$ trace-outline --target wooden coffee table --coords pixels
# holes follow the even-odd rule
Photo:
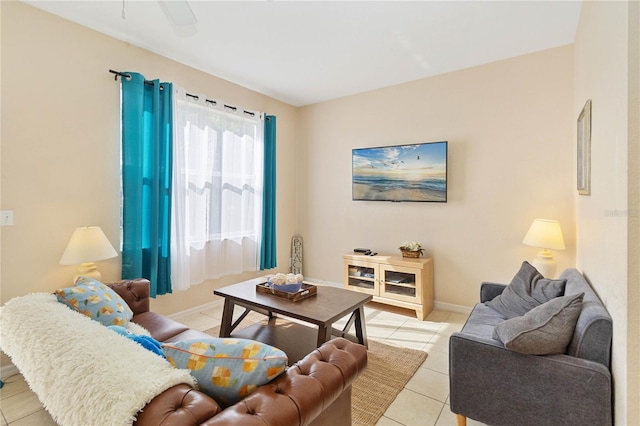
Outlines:
[[[273,295],[256,292],[256,284],[264,283],[267,278],[258,278],[214,290],[214,294],[224,297],[223,317],[221,322],[220,337],[233,337],[246,338],[267,343],[285,350],[291,362],[296,361],[335,336],[341,336],[366,346],[368,345],[365,322],[364,306],[373,296],[329,286],[318,286],[316,295],[295,302]],[[268,322],[255,324],[240,330],[234,330],[250,311],[260,312],[268,316]],[[343,330],[334,329],[332,324],[350,314],[351,315]],[[309,326],[295,322],[278,320],[277,314],[302,321],[309,324]],[[234,323],[233,316],[235,306],[245,308],[242,314]],[[355,326],[355,336],[348,334],[352,326]],[[317,326],[316,334],[313,326]]]

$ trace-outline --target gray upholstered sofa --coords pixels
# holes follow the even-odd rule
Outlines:
[[[612,323],[611,318],[601,301],[579,271],[575,269],[566,269],[559,278],[567,280],[563,295],[585,294],[573,334],[565,354],[543,355],[525,354],[509,350],[494,333],[496,326],[506,320],[498,312],[483,303],[476,304],[461,332],[451,334],[450,342],[450,406],[452,411],[458,415],[458,425],[464,425],[467,417],[491,425],[612,425],[612,381],[610,371],[610,354],[612,334]],[[481,302],[490,301],[503,292],[505,285],[484,282],[481,287]]]

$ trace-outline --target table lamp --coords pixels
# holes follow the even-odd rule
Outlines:
[[[541,248],[536,257],[531,263],[545,278],[553,278],[556,272],[557,266],[552,253],[549,249],[560,250],[565,249],[563,237],[559,222],[554,220],[542,219],[537,218],[533,222],[523,240],[523,244]]]
[[[74,277],[74,284],[79,276],[83,276],[93,278],[99,281],[101,280],[101,273],[97,270],[96,261],[112,258],[118,255],[100,227],[96,226],[77,228],[73,233],[59,263],[62,265],[67,265],[80,264],[78,275]]]

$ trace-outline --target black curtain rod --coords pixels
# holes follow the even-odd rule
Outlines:
[[[130,79],[131,75],[110,69],[109,72],[114,74],[114,79],[116,82],[119,75],[122,78]],[[224,104],[223,106],[236,112],[238,108],[234,106]],[[187,93],[186,92],[186,96],[190,97],[198,101],[199,97],[200,96]],[[217,102],[214,100],[205,99],[206,102],[217,106]],[[255,116],[254,112],[243,110],[242,112],[251,116]],[[145,80],[144,83],[149,85],[153,85],[152,81]],[[161,88],[162,90],[162,85]]]

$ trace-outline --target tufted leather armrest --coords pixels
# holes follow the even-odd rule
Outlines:
[[[289,368],[287,371],[271,382],[262,386],[252,394],[203,423],[208,426],[219,425],[308,425],[349,388],[352,382],[367,368],[367,352],[365,347],[342,338],[336,338],[326,343]],[[350,411],[345,422],[350,425]]]
[[[181,384],[168,389],[156,397],[140,411],[134,424],[136,426],[198,425],[219,413],[221,409],[217,403],[211,398],[205,394],[193,389],[189,385]]]
[[[107,285],[122,297],[132,310],[135,316],[136,315],[149,311],[150,285],[149,280],[142,278],[138,278],[133,280],[123,280],[116,283],[108,283]]]

